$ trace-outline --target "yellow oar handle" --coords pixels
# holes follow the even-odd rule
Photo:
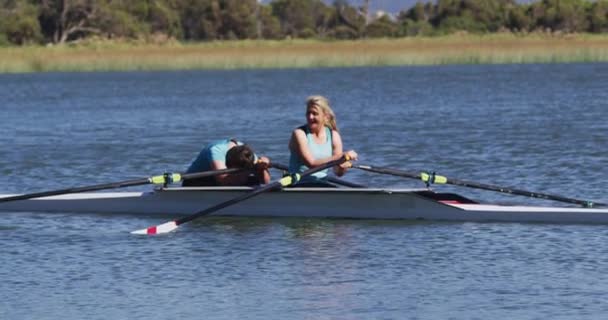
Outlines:
[[[278,181],[281,185],[283,187],[285,187],[293,185],[300,181],[301,177],[302,176],[298,173],[294,173],[296,174],[289,175],[282,178]]]
[[[177,183],[181,181],[182,179],[181,174],[177,173],[166,173],[168,174],[159,175],[150,177],[149,180],[150,183],[158,185],[163,185],[173,183]]]
[[[448,180],[445,176],[437,175],[433,172],[434,173],[420,172],[420,177],[422,181],[428,184],[446,184]]]

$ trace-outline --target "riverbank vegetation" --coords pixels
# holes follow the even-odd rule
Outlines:
[[[31,46],[0,49],[0,72],[84,71],[159,70],[277,68],[420,65],[465,64],[593,62],[608,61],[608,36],[576,35],[561,36],[549,35],[530,35],[523,37],[510,34],[490,35],[455,35],[440,37],[427,37],[336,41],[298,40],[281,41],[263,40],[220,41],[194,44],[168,43],[162,45],[135,43],[89,41],[75,46],[59,46],[49,47]]]
[[[397,13],[368,12],[371,0],[364,1],[361,7],[352,6],[346,0],[337,0],[329,4],[320,0],[274,0],[262,2],[250,0],[0,0],[0,72],[56,71],[65,70],[129,70],[294,67],[404,65],[462,63],[499,63],[608,61],[608,0],[543,0],[521,4],[512,0],[441,0],[418,3]]]

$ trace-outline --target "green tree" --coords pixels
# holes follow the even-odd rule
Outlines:
[[[268,13],[268,10],[263,7],[258,7],[257,1],[253,0],[176,0],[178,2],[176,6],[181,22],[183,38],[187,40],[241,39],[251,39],[256,38],[265,33],[265,26],[268,26],[266,33],[274,36],[273,23],[276,23]]]
[[[567,32],[582,32],[589,29],[589,22],[587,19],[587,12],[586,8],[588,3],[583,0],[543,0],[540,2],[532,4],[532,16],[535,21],[536,27],[558,31],[556,30]]]
[[[47,39],[49,39],[54,43],[63,43],[71,39],[75,38],[77,33],[81,34],[85,32],[91,32],[96,33],[100,30],[92,26],[91,20],[95,13],[96,8],[93,1],[81,0],[42,0],[41,5],[40,22],[43,27],[44,33]]]
[[[447,33],[452,33],[458,31],[465,31],[475,33],[482,33],[487,31],[487,26],[480,22],[476,20],[470,12],[466,11],[460,15],[454,16],[448,16],[440,22],[438,28],[440,32]]]
[[[9,43],[20,45],[28,43],[36,43],[42,40],[42,35],[40,25],[37,18],[39,10],[38,7],[25,1],[2,1],[0,4],[0,45],[6,45]]]
[[[346,0],[336,0],[334,3],[335,12],[336,12],[335,27],[336,31],[335,34],[337,38],[358,38],[364,35],[366,26],[366,17],[361,14],[357,9],[349,5]]]
[[[429,22],[425,21],[415,21],[410,19],[406,19],[400,21],[399,31],[398,32],[399,36],[429,36],[434,34],[435,30]]]
[[[257,21],[255,11],[256,13],[257,1],[255,0],[226,0],[220,1],[221,15],[219,33],[223,39],[252,39],[257,38]]]
[[[399,26],[396,22],[392,21],[388,15],[384,15],[379,18],[374,20],[366,26],[365,36],[373,38],[386,37],[394,37],[398,36],[399,32]]]
[[[6,35],[4,32],[4,31],[0,25],[0,47],[2,47],[9,46],[10,44]]]
[[[590,31],[598,33],[604,32],[608,32],[608,0],[600,0],[593,3],[589,9],[589,13]]]
[[[279,19],[283,33],[288,36],[293,37],[299,37],[303,35],[308,37],[315,35],[315,30],[314,3],[319,1],[317,0],[277,0],[272,2],[271,3],[272,13]]]
[[[461,16],[470,15],[477,24],[484,26],[482,31],[495,32],[505,25],[508,19],[508,8],[516,4],[510,0],[462,0],[462,12],[466,12],[468,14],[461,14]]]
[[[317,36],[322,37],[326,37],[330,31],[332,27],[332,21],[334,21],[336,16],[336,11],[334,7],[325,5],[322,1],[315,1],[312,8],[313,12],[314,22]]]
[[[154,33],[162,33],[175,38],[182,38],[182,28],[179,14],[170,1],[154,1],[149,7],[148,13],[144,20],[150,25],[150,31]]]
[[[414,6],[409,9],[405,11],[400,11],[398,18],[399,21],[404,21],[408,19],[414,22],[423,21],[429,21],[432,14],[432,5],[429,3],[423,3],[418,0]]]
[[[89,33],[77,33],[76,36],[84,37],[92,34],[96,34],[108,38],[145,38],[150,32],[150,24],[137,18],[138,17],[128,12],[123,6],[118,3],[105,3],[99,2],[96,9],[96,14],[90,23],[97,31]]]
[[[525,5],[518,6],[514,6],[509,9],[506,24],[505,26],[509,29],[513,31],[529,31],[532,25],[532,21],[531,17],[527,14],[529,6]]]
[[[436,6],[435,4],[434,13],[430,21],[434,26],[438,26],[441,22],[443,20],[449,17],[457,17],[460,13],[461,7],[460,0],[438,0]]]
[[[283,36],[279,19],[276,16],[272,15],[272,8],[269,6],[259,5],[258,10],[258,22],[261,33],[261,37],[265,39],[279,39]]]
[[[425,3],[418,1],[414,6],[406,10],[401,11],[398,16],[399,29],[398,34],[401,36],[415,36],[430,35],[434,33],[434,29],[430,22],[431,19],[434,15],[434,8],[433,4],[429,2]]]
[[[222,1],[216,0],[179,0],[177,7],[180,16],[183,38],[186,40],[209,40],[220,39],[222,36],[220,30],[222,26]]]
[[[442,32],[452,32],[460,30],[477,33],[495,32],[507,26],[509,19],[509,10],[518,5],[512,0],[439,0],[433,11],[432,17],[428,20]],[[410,12],[406,15],[410,17],[415,17],[422,14],[419,7],[416,12]]]

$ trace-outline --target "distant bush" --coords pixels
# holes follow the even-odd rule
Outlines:
[[[9,43],[8,39],[4,33],[0,33],[0,47],[5,47],[10,45],[10,41]]]
[[[399,29],[399,36],[403,36],[407,37],[414,36],[429,36],[434,34],[435,30],[429,22],[425,21],[414,21],[407,18],[402,24]]]
[[[313,30],[309,28],[305,28],[298,33],[298,37],[303,39],[312,38],[316,36],[316,32]]]
[[[358,34],[357,31],[349,27],[345,26],[337,26],[333,31],[329,33],[329,36],[338,39],[354,39],[358,38]]]
[[[366,36],[373,38],[380,37],[394,37],[398,35],[399,31],[399,26],[386,15],[385,15],[380,18],[375,20],[366,27],[366,33],[365,31]]]
[[[439,31],[443,33],[453,33],[459,31],[466,31],[472,33],[483,33],[488,31],[485,25],[479,22],[475,21],[472,17],[468,16],[451,16],[441,21],[438,27]]]
[[[146,36],[150,33],[150,26],[140,21],[133,16],[124,11],[112,11],[107,17],[104,24],[105,24],[104,29],[106,34],[111,38],[116,37],[136,38]]]
[[[149,16],[151,31],[154,33],[164,33],[171,37],[178,38],[182,38],[182,32],[179,13],[158,2],[154,2],[154,4],[150,8]]]
[[[29,16],[9,15],[5,21],[4,35],[10,43],[21,45],[32,43],[38,43],[42,38],[40,26],[36,17]]]
[[[13,6],[7,5],[0,8],[0,34],[3,34],[3,41],[20,45],[40,42],[42,38],[41,28],[38,19],[38,9],[33,5],[28,4],[24,2],[13,3]]]

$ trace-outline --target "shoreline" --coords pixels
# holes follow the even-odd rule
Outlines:
[[[301,40],[220,41],[200,43],[187,43],[171,42],[159,44],[111,41],[84,41],[80,43],[61,46],[46,46],[6,47],[0,48],[0,73],[66,72],[118,71],[207,70],[320,68],[331,67],[415,66],[420,65],[557,63],[596,62],[608,62],[608,35],[577,34],[561,35],[540,34],[518,35],[508,33],[485,35],[455,35],[440,37],[427,37],[341,41]]]

